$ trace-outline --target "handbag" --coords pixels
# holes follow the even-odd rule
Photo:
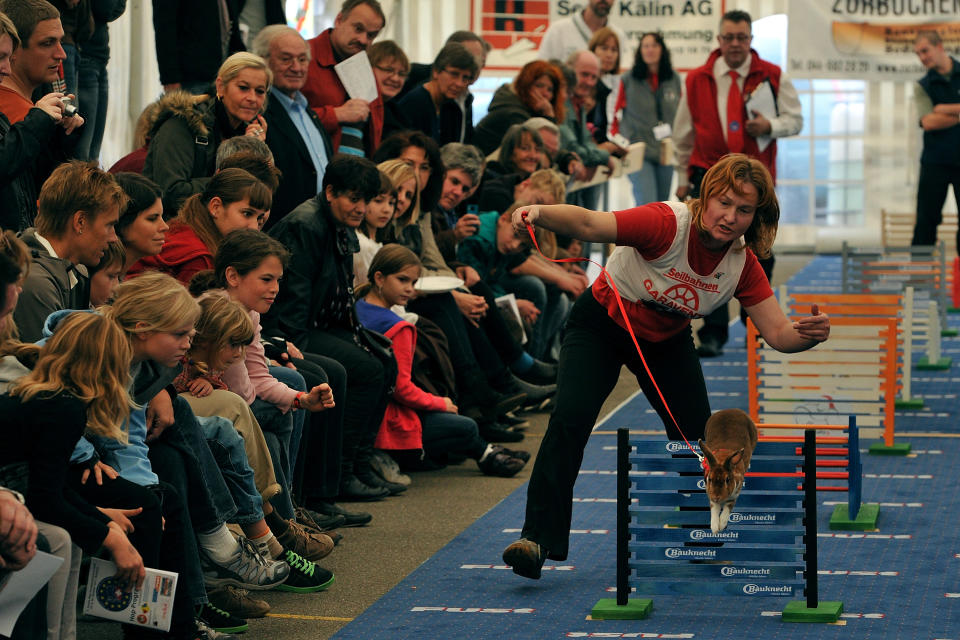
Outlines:
[[[357,324],[357,335],[360,346],[376,357],[384,367],[385,379],[388,383],[388,393],[392,394],[396,386],[396,381],[399,373],[397,363],[392,348],[392,340],[385,335]]]

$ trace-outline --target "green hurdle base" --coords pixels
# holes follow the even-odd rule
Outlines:
[[[912,398],[906,399],[899,398],[895,400],[895,409],[920,409],[924,408],[924,403],[922,397],[918,396],[913,396]]]
[[[843,603],[838,601],[819,602],[817,608],[808,608],[805,601],[791,601],[782,612],[782,621],[787,622],[828,623],[836,623],[843,611]]]
[[[927,357],[923,357],[916,360],[915,367],[919,370],[945,370],[950,368],[953,360],[949,357],[942,357],[932,363]]]
[[[877,529],[877,521],[879,514],[879,504],[862,504],[855,518],[849,519],[848,505],[844,504],[836,505],[830,519],[829,526],[830,530],[843,530],[868,531]]]
[[[947,308],[947,313],[956,314],[956,313],[960,313],[960,307],[955,307],[951,306]]]
[[[627,604],[623,606],[618,606],[616,598],[605,598],[598,601],[591,611],[591,618],[595,620],[638,620],[647,618],[653,609],[653,601],[649,599],[636,598],[628,600]]]
[[[883,440],[872,444],[869,448],[869,453],[873,455],[892,455],[905,456],[909,454],[911,449],[911,443],[895,443],[888,447]]]
[[[960,332],[956,329],[952,328],[945,328],[941,330],[941,337],[953,337],[957,336]]]

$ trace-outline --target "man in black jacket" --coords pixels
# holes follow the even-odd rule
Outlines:
[[[303,202],[312,198],[320,192],[326,167],[333,154],[330,140],[315,112],[308,107],[307,100],[300,90],[306,82],[310,51],[307,44],[297,31],[284,25],[271,25],[260,31],[252,45],[253,52],[266,60],[273,73],[274,81],[264,118],[270,123],[266,136],[266,141],[274,155],[275,166],[282,172],[281,184],[274,193],[273,206],[266,228],[270,227]]]

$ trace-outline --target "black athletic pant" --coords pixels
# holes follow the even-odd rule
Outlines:
[[[341,467],[341,482],[347,482],[360,468],[354,464],[362,461],[368,450],[372,453],[372,446],[380,426],[387,403],[387,390],[395,381],[386,381],[384,367],[375,356],[357,344],[351,331],[344,329],[313,330],[308,334],[307,347],[311,353],[321,353],[339,362],[346,371],[346,400],[344,404]]]
[[[546,547],[550,559],[565,560],[568,552],[568,540],[571,523],[573,489],[583,457],[583,451],[604,402],[617,383],[622,364],[634,373],[647,399],[660,416],[670,440],[682,439],[649,379],[628,333],[613,321],[589,289],[576,300],[571,311],[560,354],[556,406],[540,448],[529,483],[523,536]],[[701,437],[710,411],[704,380],[690,331],[688,327],[675,336],[661,342],[639,341],[643,354],[655,380],[687,439],[692,442]]]
[[[309,390],[322,383],[330,384],[335,404],[333,408],[311,414],[306,422],[294,472],[293,491],[300,501],[318,499],[331,501],[339,492],[344,413],[347,399],[347,374],[345,368],[334,359],[312,353],[303,353],[304,360],[290,358],[298,371],[303,376]]]
[[[949,185],[953,186],[955,200],[960,208],[960,166],[944,165],[921,163],[917,197],[917,215],[914,232],[911,244],[915,246],[935,245],[937,241],[937,228],[942,220],[942,211],[946,198]],[[958,229],[957,240],[960,249],[960,229]]]

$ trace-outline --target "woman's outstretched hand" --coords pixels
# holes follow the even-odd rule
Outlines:
[[[820,313],[818,305],[814,304],[811,308],[811,315],[800,319],[793,323],[793,327],[801,337],[818,342],[823,342],[828,339],[830,331],[830,324],[829,317],[825,314]]]
[[[512,221],[515,231],[521,233],[526,233],[527,225],[534,226],[536,221],[539,217],[541,208],[537,205],[518,207],[512,214]]]

